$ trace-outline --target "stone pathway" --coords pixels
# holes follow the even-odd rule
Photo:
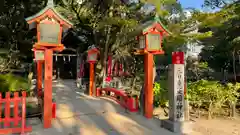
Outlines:
[[[160,127],[160,122],[158,121],[145,119],[144,117],[138,114],[129,114],[122,108],[117,104],[112,101],[106,99],[102,99],[90,97],[86,95],[82,94],[82,91],[77,89],[74,81],[70,80],[65,80],[63,81],[53,82],[53,86],[54,96],[56,100],[57,104],[57,118],[53,122],[53,127],[49,129],[43,129],[40,121],[33,120],[29,120],[29,121],[33,127],[33,131],[30,135],[51,135],[55,134],[62,135],[177,135],[166,130]]]

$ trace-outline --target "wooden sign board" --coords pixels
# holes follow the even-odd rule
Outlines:
[[[43,43],[58,44],[59,44],[60,38],[59,40],[60,28],[60,24],[56,23],[40,23],[40,27],[39,25],[40,31],[40,42]]]

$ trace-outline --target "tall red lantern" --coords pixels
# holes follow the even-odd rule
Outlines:
[[[164,52],[162,48],[162,43],[163,37],[169,35],[170,32],[166,29],[160,20],[158,16],[156,16],[152,19],[144,23],[137,28],[132,34],[137,35],[137,40],[138,38],[139,43],[136,47],[136,51],[134,53],[137,55],[144,55],[144,71],[145,75],[144,84],[144,110],[144,114],[146,118],[152,118],[153,116],[153,55],[156,54],[164,54]]]
[[[90,65],[89,68],[90,66],[89,70],[90,74],[89,81],[89,95],[91,96],[93,95],[93,91],[94,87],[93,87],[95,82],[94,69],[94,65],[97,61],[98,56],[99,52],[99,50],[97,48],[93,47],[87,51],[87,61]]]
[[[34,44],[33,49],[35,55],[35,59],[37,64],[37,87],[39,95],[39,97],[42,92],[42,78],[43,62],[45,67],[44,70],[45,70],[44,74],[44,91],[43,96],[44,100],[43,119],[44,128],[50,128],[51,126],[52,113],[53,112],[48,110],[52,110],[52,66],[53,62],[52,57],[53,51],[57,51],[59,52],[63,50],[65,45],[61,44],[62,33],[64,29],[68,29],[72,27],[72,24],[63,17],[56,11],[54,7],[53,0],[48,0],[47,5],[44,9],[34,15],[27,18],[26,19],[26,20],[29,25],[29,29],[37,28],[37,42]]]

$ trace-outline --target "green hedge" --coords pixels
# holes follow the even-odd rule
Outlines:
[[[237,103],[239,96],[240,83],[232,84],[234,83],[221,84],[217,81],[200,80],[195,82],[191,82],[187,84],[187,98],[189,102],[192,107],[197,109],[204,108],[209,112],[209,115],[219,112],[226,108],[230,108]],[[154,83],[154,106],[157,107],[161,106],[162,107],[167,106],[168,100],[168,90],[166,85],[168,81],[160,81]]]
[[[30,88],[30,83],[29,85],[28,80],[29,79],[25,78],[11,74],[1,74],[0,77],[0,92],[6,92],[10,91],[11,92],[24,90],[28,91]]]
[[[200,108],[201,107],[206,108],[210,115],[214,113],[217,113],[223,109],[227,107],[227,108],[231,108],[231,105],[235,105],[239,97],[239,93],[238,91],[240,88],[240,83],[232,84],[234,83],[228,83],[224,85],[219,83],[220,82],[214,81],[201,80],[199,81],[193,82],[188,84],[188,97],[187,97],[190,102],[190,105],[196,108]]]

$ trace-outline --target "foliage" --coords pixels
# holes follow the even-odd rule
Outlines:
[[[233,72],[236,72],[239,67],[236,63],[238,61],[237,55],[239,55],[240,50],[239,46],[238,37],[240,36],[239,32],[240,28],[240,6],[239,2],[235,2],[235,3],[227,5],[219,11],[214,13],[204,13],[196,14],[195,18],[201,22],[201,25],[199,26],[201,31],[207,31],[211,30],[213,32],[212,37],[202,40],[202,43],[205,45],[202,51],[201,56],[201,60],[204,61],[208,62],[209,66],[210,67],[216,71],[220,72],[225,71],[235,74],[237,74]]]
[[[118,60],[124,61],[127,56],[131,56],[131,52],[130,47],[135,43],[130,43],[136,38],[129,38],[127,33],[131,32],[136,25],[137,25],[139,20],[143,15],[139,13],[142,5],[141,4],[128,5],[130,4],[122,4],[121,0],[112,1],[114,0],[106,1],[100,1],[96,0],[96,1],[87,0],[80,3],[76,0],[65,0],[62,7],[71,12],[73,20],[75,23],[75,31],[77,35],[84,38],[84,39],[80,45],[79,48],[86,48],[80,52],[80,53],[84,52],[88,46],[93,45],[97,46],[100,51],[100,56],[96,71],[97,75],[96,81],[101,83],[105,74],[104,70],[106,66],[107,56],[108,54],[112,54],[115,59]]]
[[[164,16],[170,15],[169,14],[169,10],[171,10],[173,8],[175,8],[175,10],[181,10],[181,6],[180,8],[179,6],[176,2],[175,0],[160,0],[162,1],[156,0],[140,0],[143,2],[149,4],[154,5],[155,12],[159,14],[159,15],[163,17]],[[170,5],[172,8],[170,9]]]
[[[27,78],[23,78],[19,76],[17,76],[10,74],[1,74],[0,77],[0,91],[3,92],[13,91],[28,90],[30,89],[30,83],[29,85],[28,80]]]
[[[131,71],[136,71],[134,75],[137,75],[138,66],[133,59],[135,59],[131,51],[133,47],[137,43],[134,37],[129,37],[128,33],[133,31],[144,19],[157,13],[161,18],[161,19],[169,28],[172,33],[164,44],[164,49],[168,55],[179,45],[183,45],[189,36],[187,35],[181,35],[182,30],[189,24],[187,24],[180,21],[176,23],[170,23],[164,18],[173,13],[183,12],[180,3],[173,0],[167,0],[159,1],[153,0],[149,1],[129,2],[124,2],[121,0],[110,0],[106,1],[98,0],[86,0],[82,1],[76,0],[55,0],[55,4],[57,5],[56,9],[69,20],[74,23],[74,31],[78,37],[82,37],[78,44],[81,51],[80,53],[86,50],[88,46],[95,45],[99,47],[101,53],[96,72],[100,80],[104,77],[107,55],[111,54],[118,59],[125,62],[127,56],[132,58],[129,63]],[[0,11],[2,13],[1,20],[1,26],[0,30],[2,35],[0,37],[1,47],[8,49],[8,56],[3,58],[3,59],[16,67],[18,67],[20,63],[20,58],[28,58],[32,61],[32,54],[31,49],[33,41],[36,39],[34,31],[28,31],[26,22],[25,22],[24,18],[33,15],[46,5],[46,1],[37,0],[33,1],[34,0],[18,1],[15,0],[11,1],[3,1],[3,7]],[[149,3],[155,6],[155,9],[149,13],[146,12]],[[9,64],[5,64],[7,63],[1,64],[5,66]]]
[[[182,13],[182,8],[179,2],[172,0],[157,1],[155,0],[147,1],[143,0],[138,2],[130,2],[127,4],[119,0],[111,1],[101,1],[97,0],[95,1],[85,0],[80,3],[76,0],[64,0],[62,3],[60,2],[58,7],[59,11],[72,20],[75,24],[75,30],[78,36],[80,36],[84,38],[79,48],[86,48],[87,46],[94,45],[98,46],[100,50],[100,58],[97,67],[96,71],[97,77],[96,79],[98,83],[101,83],[102,78],[104,78],[105,74],[104,70],[106,65],[107,55],[111,54],[117,59],[121,61],[125,61],[128,59],[129,71],[131,71],[136,77],[138,73],[138,62],[134,61],[135,57],[132,53],[132,49],[137,43],[134,37],[130,37],[128,33],[133,32],[136,26],[141,24],[143,20],[157,14],[161,17],[161,21],[168,27],[172,34],[164,40],[163,46],[166,54],[171,54],[171,52],[176,50],[179,46],[183,45],[191,39],[195,40],[196,39],[205,37],[201,33],[193,34],[182,34],[184,29],[191,24],[196,23],[193,21],[188,21],[184,22],[180,20],[180,21],[174,23],[170,22],[166,19],[170,14],[175,13]],[[148,13],[148,8],[152,6],[156,7]],[[204,35],[210,36],[209,32]],[[132,58],[132,59],[126,58],[128,57]]]
[[[189,80],[193,80],[208,79],[214,79],[213,74],[213,72],[211,68],[210,69],[207,62],[199,62],[199,60],[194,58],[188,57],[186,61],[187,65],[186,63],[186,68],[187,76]]]
[[[28,26],[24,18],[34,14],[40,10],[44,5],[46,2],[46,0],[42,1],[43,0],[23,0],[25,1],[13,0],[10,1],[6,0],[2,0],[0,3],[0,53],[2,50],[6,50],[5,54],[0,56],[0,59],[4,61],[0,63],[0,72],[3,72],[12,68],[18,67],[20,63],[20,61],[24,60],[28,57],[30,57],[31,59],[32,54],[31,50],[32,44],[33,39],[34,41],[33,35],[36,33],[32,33],[28,31]]]
[[[200,81],[193,82],[188,84],[188,99],[193,107],[198,108],[203,107],[207,109],[210,114],[210,115],[215,112],[217,112],[225,106],[231,107],[232,103],[236,103],[239,96],[239,94],[237,91],[239,90],[240,86],[240,84],[239,83],[235,84],[229,83],[225,85],[223,85],[216,81],[198,80]]]
[[[160,107],[158,106],[165,107],[169,105],[167,105],[168,101],[168,92],[165,85],[166,85],[166,82],[164,81],[159,81],[161,82],[156,82],[155,81],[153,90],[154,94],[154,106],[156,107]]]

